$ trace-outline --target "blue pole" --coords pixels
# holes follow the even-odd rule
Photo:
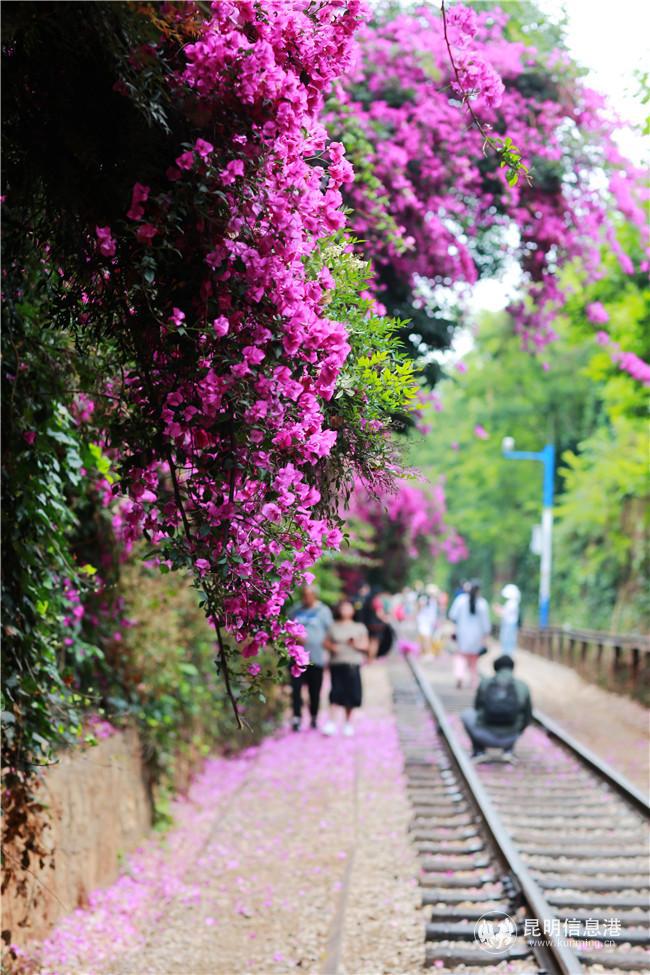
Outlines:
[[[555,448],[553,444],[547,444],[544,448],[540,455],[543,460],[544,468],[543,503],[545,507],[553,507],[554,493]]]
[[[555,453],[554,445],[547,443],[540,455],[543,465],[543,498],[540,576],[539,621],[540,628],[549,626],[550,612],[552,547]]]

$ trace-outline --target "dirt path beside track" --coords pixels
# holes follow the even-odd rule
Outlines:
[[[419,972],[425,955],[415,856],[407,838],[410,814],[384,661],[364,669],[365,701],[354,738],[324,738],[319,731],[282,732],[239,758],[210,760],[186,799],[175,803],[176,826],[162,839],[152,838],[128,864],[117,883],[93,895],[90,908],[63,919],[43,946],[41,973],[51,975],[228,975],[300,971],[322,975],[375,975]]]

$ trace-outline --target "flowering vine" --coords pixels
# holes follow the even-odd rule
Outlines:
[[[401,336],[431,382],[440,375],[433,352],[450,344],[453,328],[463,314],[462,295],[484,274],[494,275],[504,263],[519,265],[521,276],[520,292],[509,308],[525,348],[538,351],[555,338],[553,322],[566,297],[559,270],[574,260],[581,260],[591,281],[600,274],[602,246],[608,241],[628,274],[635,266],[617,239],[616,210],[627,217],[647,239],[647,194],[642,173],[621,156],[614,139],[616,125],[603,97],[580,82],[564,49],[537,50],[512,31],[508,8],[472,9],[455,4],[439,14],[431,6],[381,15],[360,29],[354,69],[328,102],[328,125],[333,136],[344,143],[359,177],[343,188],[353,210],[352,225],[375,269],[374,292],[390,313],[412,320]],[[601,172],[610,172],[609,184],[604,187]]]
[[[285,599],[325,548],[339,544],[339,506],[358,475],[381,493],[397,470],[389,433],[416,398],[412,363],[397,351],[398,341],[429,369],[431,350],[449,345],[456,313],[444,311],[439,291],[469,286],[504,259],[519,261],[526,295],[513,311],[521,334],[534,348],[551,339],[553,307],[564,298],[556,271],[575,256],[585,256],[588,275],[598,275],[600,238],[607,238],[626,274],[632,264],[606,211],[610,199],[638,227],[643,219],[637,176],[616,152],[604,102],[573,79],[563,52],[539,52],[509,36],[508,16],[497,8],[476,13],[456,4],[442,19],[430,8],[364,22],[359,0],[218,0],[214,4],[90,5],[76,27],[50,39],[34,17],[40,46],[25,46],[20,17],[6,53],[12,99],[5,226],[15,256],[11,263],[12,339],[22,349],[37,335],[56,336],[66,376],[56,375],[57,402],[69,407],[71,384],[93,397],[82,408],[97,470],[96,488],[113,507],[114,530],[127,548],[144,537],[160,570],[189,570],[216,635],[219,667],[230,690],[230,672],[255,687],[260,650],[268,644],[284,645],[296,670],[306,662],[299,627],[283,618]],[[35,470],[55,469],[43,403],[16,419],[17,458]],[[73,644],[82,626],[74,615],[80,582],[67,548],[54,573],[69,590],[48,601],[39,575],[37,607],[70,601]],[[107,129],[100,111],[89,113],[86,152],[78,154],[78,115],[67,104],[87,79],[92,101],[115,122]],[[78,485],[77,469],[52,500],[55,511]],[[605,163],[612,172],[607,193],[591,177]],[[70,520],[59,513],[48,525],[57,540]],[[514,179],[521,171],[524,152],[535,180]],[[51,117],[64,136],[53,153]],[[81,57],[63,59],[70,36]],[[47,638],[53,656],[59,624]]]
[[[106,452],[115,457],[120,479],[112,491],[129,499],[119,505],[119,531],[125,544],[144,534],[163,569],[189,568],[218,641],[218,665],[230,692],[229,659],[255,658],[268,643],[284,644],[296,673],[307,663],[299,625],[283,618],[283,608],[294,586],[310,579],[309,568],[326,547],[337,546],[342,536],[335,522],[339,495],[357,472],[375,476],[389,459],[389,415],[405,405],[414,390],[410,364],[401,361],[392,344],[393,325],[377,317],[372,300],[358,297],[368,271],[339,234],[345,223],[340,188],[353,177],[341,143],[330,142],[318,117],[325,90],[348,65],[360,5],[329,3],[313,8],[271,0],[265,4],[216,2],[196,41],[184,47],[185,65],[170,78],[189,121],[201,117],[200,135],[184,143],[155,181],[135,182],[123,221],[96,228],[94,251],[79,300],[84,327],[94,329],[111,317],[123,366],[105,385],[110,406],[103,413]],[[255,678],[256,666],[247,664],[245,675]]]
[[[620,369],[647,387],[650,387],[650,364],[634,353],[622,349],[605,331],[601,330],[596,334],[596,340],[599,345],[606,347],[609,351],[613,361],[617,364]]]
[[[444,38],[454,78],[453,87],[456,94],[460,96],[474,124],[484,139],[483,148],[484,154],[488,148],[494,150],[499,160],[500,168],[506,170],[506,179],[510,187],[516,185],[522,173],[531,184],[528,167],[521,161],[521,152],[507,135],[503,140],[492,136],[472,107],[472,98],[481,97],[487,106],[496,107],[500,105],[505,89],[503,82],[491,64],[473,52],[468,53],[467,49],[477,31],[476,15],[472,9],[458,5],[447,12],[445,0],[442,0],[441,11]],[[452,46],[452,35],[459,51],[455,54]]]

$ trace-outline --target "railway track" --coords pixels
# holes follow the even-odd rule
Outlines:
[[[650,973],[650,884],[648,866],[650,806],[641,794],[543,715],[536,715],[536,727],[527,730],[518,747],[519,763],[514,766],[498,762],[475,766],[469,758],[458,713],[471,704],[473,695],[441,684],[435,691],[421,666],[411,659],[392,668],[394,703],[413,813],[412,834],[420,857],[422,898],[431,911],[426,930],[426,964],[444,972],[487,971],[573,975],[580,973]]]

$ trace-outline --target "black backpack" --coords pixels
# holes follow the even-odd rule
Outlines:
[[[485,723],[491,725],[509,725],[513,723],[519,710],[519,701],[513,678],[503,681],[492,678],[484,689],[483,700]]]

